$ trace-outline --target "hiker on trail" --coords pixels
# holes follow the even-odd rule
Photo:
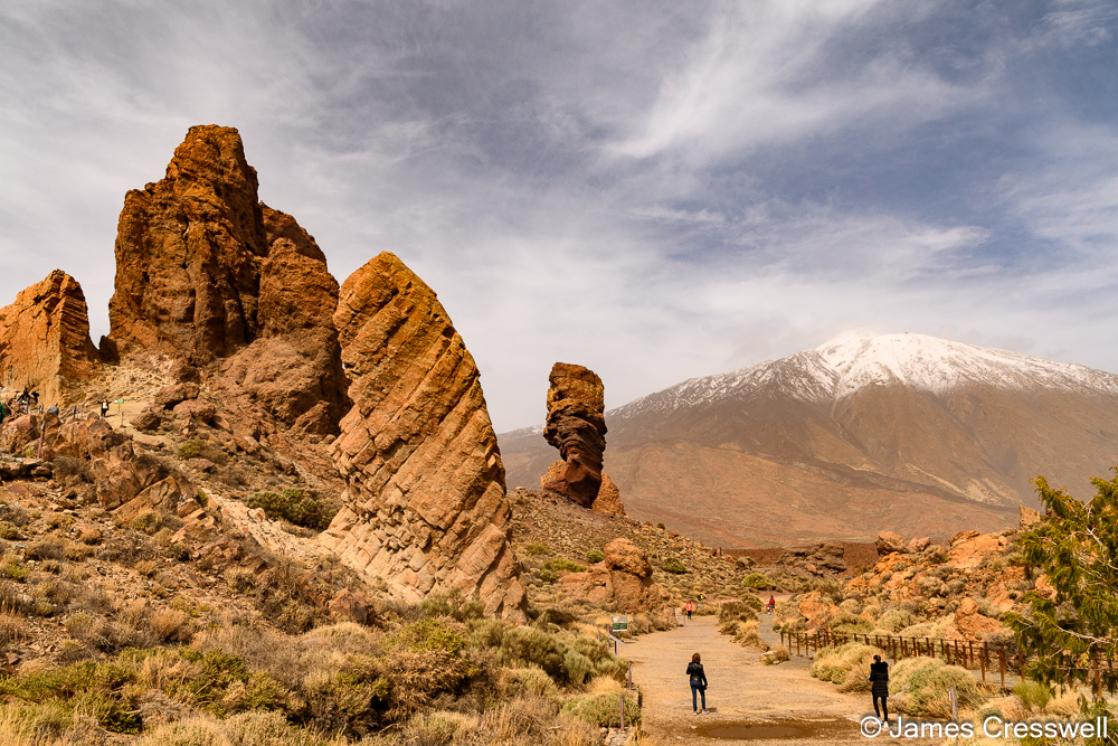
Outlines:
[[[776,603],[775,598],[771,593],[766,605],[767,607],[767,612],[771,615],[774,611]]]
[[[878,718],[882,718],[884,722],[888,722],[887,700],[889,695],[888,684],[889,679],[888,664],[882,660],[880,655],[873,655],[874,662],[870,665],[869,681],[871,682],[871,691],[875,713]]]
[[[692,616],[695,610],[695,604],[693,600],[689,599],[684,605],[683,610],[687,617],[688,622],[692,620]]]
[[[56,418],[60,418],[60,407],[56,404],[52,404],[46,411],[47,414]]]
[[[102,418],[106,418],[109,408],[109,403],[107,400],[103,400],[100,404],[100,415]]]
[[[701,661],[701,657],[699,653],[695,653],[687,667],[686,672],[688,676],[692,695],[693,712],[699,715],[700,711],[698,699],[701,698],[701,714],[707,714],[705,694],[708,685],[704,670]]]

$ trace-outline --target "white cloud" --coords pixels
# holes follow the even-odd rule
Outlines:
[[[899,22],[882,1],[784,2],[742,4],[445,6],[438,4],[112,4],[92,10],[65,4],[6,4],[0,11],[0,263],[10,295],[59,265],[79,277],[88,292],[97,333],[105,331],[116,218],[126,190],[156,179],[190,123],[217,122],[240,127],[266,203],[293,214],[315,235],[340,279],[383,248],[395,251],[437,290],[478,361],[495,422],[503,429],[532,423],[542,417],[548,368],[556,359],[588,364],[604,377],[611,406],[694,375],[718,372],[815,344],[848,326],[907,329],[1014,347],[1118,367],[1099,350],[1112,302],[1084,297],[1057,307],[1037,306],[1035,288],[1051,296],[1099,285],[1090,268],[1114,243],[1112,163],[1091,161],[1114,141],[1068,134],[1083,150],[1061,170],[1062,155],[1001,182],[1002,206],[1038,236],[1095,258],[1047,265],[1043,274],[986,256],[998,230],[970,215],[939,214],[871,198],[859,203],[862,175],[853,175],[843,194],[820,194],[812,182],[770,184],[758,155],[803,159],[802,149],[829,155],[895,141],[889,154],[917,191],[945,156],[912,132],[959,113],[998,105],[997,65],[962,82],[948,79],[906,44],[903,31],[930,22],[937,3],[920,3]],[[1091,175],[1077,185],[1075,168]],[[988,57],[1001,60],[995,39]],[[859,46],[859,32],[877,41]]]

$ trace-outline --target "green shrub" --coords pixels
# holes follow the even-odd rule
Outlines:
[[[528,555],[535,556],[541,556],[551,554],[552,550],[549,546],[541,543],[530,543],[525,547],[525,551]]]
[[[640,722],[640,711],[635,696],[619,693],[604,693],[600,694],[590,694],[573,697],[563,704],[562,710],[567,713],[583,721],[599,727],[621,727],[622,698],[624,701],[625,725],[633,725]]]
[[[7,554],[0,562],[0,576],[6,577],[19,582],[23,582],[29,577],[29,571],[27,567],[21,563],[18,558]]]
[[[546,567],[556,574],[571,572],[581,572],[585,570],[584,566],[576,562],[563,558],[556,558],[551,560],[547,563]]]
[[[951,716],[951,707],[948,688],[955,688],[959,708],[974,707],[983,702],[972,674],[961,667],[951,666],[936,658],[916,657],[899,661],[892,667],[890,686],[892,698],[898,709],[910,715],[943,718]]]
[[[595,549],[591,550],[587,553],[587,559],[588,563],[592,564],[600,562],[604,560],[604,553],[600,550]]]
[[[1043,712],[1052,697],[1052,690],[1044,683],[1028,680],[1022,680],[1011,690],[1019,698],[1026,709],[1033,712]]]
[[[664,561],[661,566],[664,571],[673,574],[685,574],[689,571],[686,568],[678,558],[671,557]]]
[[[243,501],[250,507],[262,509],[267,517],[272,520],[284,520],[295,525],[323,531],[329,524],[332,517],[322,504],[312,495],[299,488],[285,488],[279,493],[267,491],[257,491]]]
[[[203,441],[196,439],[190,439],[181,444],[177,450],[177,455],[183,459],[190,459],[202,457],[206,449],[206,445]]]

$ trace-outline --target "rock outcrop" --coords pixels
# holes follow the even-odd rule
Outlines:
[[[50,415],[25,415],[15,419],[4,428],[0,437],[0,450],[12,453],[32,453],[43,460],[52,462],[54,476],[64,490],[86,502],[95,502],[105,509],[114,511],[127,506],[124,515],[143,506],[173,512],[180,503],[187,502],[194,506],[196,492],[185,477],[162,461],[136,452],[131,438],[117,431],[103,418],[78,419],[60,423],[58,418]]]
[[[145,350],[203,365],[225,357],[215,388],[298,431],[332,433],[348,405],[332,316],[339,291],[321,250],[292,217],[259,203],[257,173],[247,162],[239,133],[233,128],[209,125],[191,127],[167,168],[164,179],[128,193],[118,224],[116,284],[109,310],[111,330],[102,346],[108,355],[126,357]]]
[[[619,491],[603,474],[606,427],[604,416],[604,387],[600,378],[592,371],[582,366],[558,362],[553,367],[549,376],[550,385],[547,397],[548,412],[544,435],[548,443],[560,451],[561,460],[554,463],[540,479],[541,490],[556,493],[582,506],[613,514],[624,514]],[[597,504],[604,480],[607,485],[605,500]]]
[[[604,559],[582,572],[569,573],[561,577],[561,582],[570,593],[612,611],[627,613],[648,613],[654,615],[664,610],[668,600],[667,592],[652,581],[652,567],[647,556],[636,544],[625,538],[616,538],[604,546]]]
[[[0,385],[5,388],[5,399],[24,390],[39,392],[41,405],[62,404],[70,388],[93,375],[99,363],[99,356],[90,339],[88,313],[84,294],[78,282],[61,270],[54,270],[44,280],[21,291],[12,304],[0,310]]]
[[[509,540],[510,510],[505,491],[503,467],[474,362],[433,291],[393,254],[382,253],[351,275],[343,285],[335,320],[342,348],[342,358],[352,382],[349,393],[354,405],[341,422],[341,433],[334,445],[334,459],[348,483],[341,510],[321,538],[343,561],[372,580],[382,581],[394,597],[413,602],[432,592],[456,591],[484,602],[487,612],[519,617],[526,598]]]

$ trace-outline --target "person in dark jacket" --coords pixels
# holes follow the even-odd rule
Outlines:
[[[698,699],[701,698],[701,714],[707,714],[705,694],[707,686],[707,679],[701,661],[701,657],[699,653],[695,653],[687,667],[686,672],[688,676],[691,689],[693,710],[697,714],[700,712]]]
[[[888,664],[882,660],[880,655],[873,655],[874,662],[870,665],[869,681],[871,682],[871,692],[875,714],[879,718],[883,718],[884,722],[888,722],[887,700],[889,695],[888,683],[889,681]]]

